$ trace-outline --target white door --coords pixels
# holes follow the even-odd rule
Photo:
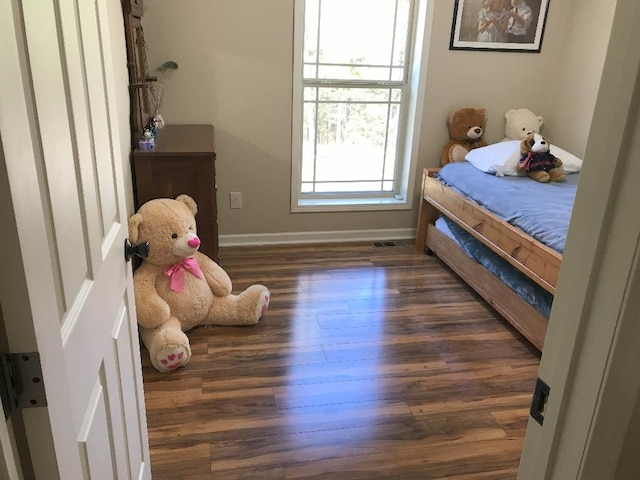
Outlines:
[[[518,477],[524,480],[571,479],[610,480],[640,478],[640,459],[624,456],[629,429],[640,394],[640,324],[638,320],[640,309],[640,189],[640,50],[638,46],[637,26],[640,21],[640,4],[635,0],[617,0],[611,35],[585,155],[585,164],[582,172],[555,299],[538,375],[551,387],[542,426],[530,419]],[[632,449],[637,452],[637,442]]]
[[[127,66],[120,0],[0,0],[0,130],[3,160],[0,175],[0,197],[2,268],[0,272],[0,298],[11,351],[18,352],[39,351],[48,406],[25,409],[23,413],[32,465],[38,479],[150,479],[148,443],[130,264],[124,261],[123,246],[127,231],[122,152],[130,139],[120,137],[128,124],[128,108],[122,106],[123,89],[126,97],[126,80],[115,74]]]

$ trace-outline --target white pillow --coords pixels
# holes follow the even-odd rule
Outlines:
[[[516,140],[511,140],[492,144],[471,150],[466,154],[465,159],[475,167],[486,173],[494,174],[498,174],[498,170],[501,170],[503,165],[509,162],[514,161],[514,168],[520,158],[520,141]]]
[[[562,168],[568,173],[573,173],[578,172],[582,169],[583,160],[557,146],[552,144],[550,147],[550,152],[555,156],[561,159],[563,163]]]
[[[517,170],[517,164],[520,158],[520,140],[511,140],[497,143],[471,150],[466,154],[465,159],[477,168],[486,173],[494,174],[497,176],[516,176],[520,175]],[[562,160],[564,170],[568,173],[580,172],[582,165],[582,160],[561,148],[551,144],[550,149],[551,153]]]

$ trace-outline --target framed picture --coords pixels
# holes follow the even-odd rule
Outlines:
[[[549,0],[455,0],[454,12],[450,46],[450,50],[476,50],[529,52],[536,53],[540,52],[548,8]]]

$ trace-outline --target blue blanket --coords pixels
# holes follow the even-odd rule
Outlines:
[[[483,172],[467,162],[458,162],[445,165],[440,172],[441,180],[513,225],[518,227],[537,240],[559,252],[563,253],[578,182],[579,174],[568,174],[566,182],[540,183],[528,177],[515,177],[511,176],[499,177]]]
[[[549,317],[554,296],[545,290],[502,258],[497,255],[452,221],[445,217],[440,217],[436,222],[436,227],[460,246],[467,255],[474,259],[509,287],[527,303],[538,310],[544,317]]]

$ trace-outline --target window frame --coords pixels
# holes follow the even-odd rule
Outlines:
[[[427,0],[414,0],[412,18],[409,37],[408,64],[406,70],[406,81],[367,81],[366,84],[375,84],[405,89],[401,110],[398,156],[396,160],[398,164],[395,180],[396,188],[394,192],[389,194],[324,194],[311,197],[301,194],[301,179],[303,132],[304,87],[309,85],[305,83],[303,74],[304,64],[303,48],[304,44],[305,10],[305,0],[294,0],[294,38],[292,134],[291,212],[326,211],[408,210],[412,208],[414,187],[423,110],[426,78],[426,50],[425,45],[427,17],[432,18],[432,2]],[[324,84],[328,86],[337,86],[356,87],[363,84],[359,81],[324,82],[315,80],[314,84]]]

